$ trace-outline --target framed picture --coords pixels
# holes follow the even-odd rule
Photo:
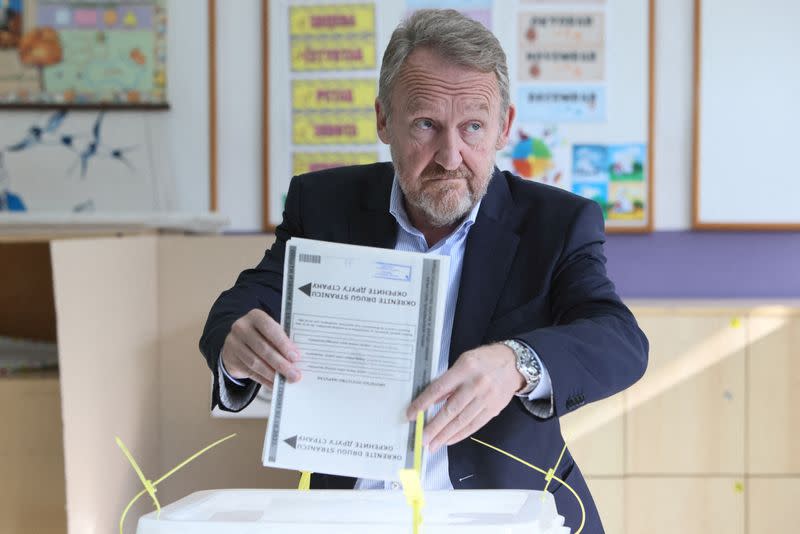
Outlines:
[[[140,108],[167,109],[167,0],[138,0],[126,2],[107,0],[80,2],[72,0],[0,0],[0,108]]]
[[[170,90],[176,96],[168,112],[137,113],[108,106],[63,106],[44,109],[35,106],[0,110],[0,233],[13,230],[10,225],[59,224],[67,222],[89,226],[97,222],[120,221],[127,224],[160,217],[171,225],[180,211],[192,220],[200,220],[197,216],[216,211],[217,141],[216,122],[216,47],[215,0],[172,3],[173,56],[182,58],[181,65],[171,64],[182,76],[173,76]],[[205,182],[207,177],[210,190],[208,201],[201,196],[186,208],[180,204],[181,195],[193,192],[196,182]],[[181,177],[189,177],[192,181],[187,187]]]
[[[694,0],[695,26],[694,60],[695,72],[693,187],[692,223],[695,230],[732,231],[800,231],[800,208],[797,201],[800,190],[796,160],[797,126],[800,119],[800,71],[797,67],[796,53],[800,48],[800,35],[794,22],[800,17],[800,2],[763,2],[756,0],[740,0],[734,10],[722,0]],[[752,22],[757,18],[765,20],[763,29],[756,28]]]

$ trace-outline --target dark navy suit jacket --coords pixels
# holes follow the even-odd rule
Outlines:
[[[551,376],[555,416],[545,419],[534,416],[515,398],[500,413],[474,435],[546,470],[555,465],[564,444],[557,417],[627,388],[642,376],[647,366],[648,343],[630,311],[623,305],[605,271],[604,226],[601,210],[595,202],[549,186],[533,183],[496,169],[475,221],[468,235],[452,335],[450,365],[462,352],[495,341],[513,338],[524,340],[536,351]],[[211,310],[200,345],[215,378],[213,405],[219,404],[217,377],[218,355],[233,322],[254,308],[261,308],[279,321],[285,243],[292,236],[393,249],[397,238],[397,223],[388,210],[394,170],[389,162],[370,165],[327,170],[295,177],[290,184],[283,221],[276,231],[277,240],[257,267],[242,272],[234,287],[222,294]],[[543,489],[544,476],[468,439],[448,448],[449,475],[454,489],[505,488]],[[586,534],[604,532],[584,479],[568,451],[555,474],[579,492],[587,511]],[[567,524],[575,531],[581,518],[578,504],[569,491],[554,481],[549,488],[555,495],[559,512],[567,518]],[[311,480],[314,488],[352,488],[356,479],[316,474]]]

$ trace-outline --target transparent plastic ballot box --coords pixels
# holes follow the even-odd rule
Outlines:
[[[412,511],[402,492],[342,490],[258,490],[230,489],[197,492],[163,508],[159,517],[153,512],[140,517],[136,534],[306,534],[313,532],[332,534],[410,534],[412,530]],[[564,519],[557,512],[552,494],[537,491],[505,490],[426,491],[422,530],[423,534],[570,534],[570,529],[564,526]]]

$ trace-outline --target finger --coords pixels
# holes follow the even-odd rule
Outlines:
[[[442,400],[452,394],[455,389],[462,383],[464,379],[460,370],[454,367],[450,369],[430,384],[409,406],[406,413],[408,420],[411,421],[415,419],[418,412],[427,410],[431,406]]]
[[[274,381],[269,379],[254,372],[251,372],[249,378],[262,386],[270,389],[271,390],[274,386]]]
[[[452,445],[461,441],[474,434],[488,422],[491,418],[488,413],[484,410],[477,415],[470,424],[469,424],[461,431],[452,436],[447,440],[446,445]]]
[[[299,381],[302,376],[300,369],[296,367],[293,363],[275,350],[270,347],[264,356],[268,364],[278,373],[282,375],[291,383]]]
[[[291,361],[287,359],[274,348],[267,340],[262,337],[258,331],[252,330],[244,338],[244,343],[257,358],[272,369],[283,375],[291,382],[295,382],[301,379],[301,373]],[[247,361],[249,368],[253,368],[260,374],[265,375],[257,361]]]
[[[463,410],[459,413],[434,437],[430,440],[430,450],[434,452],[444,445],[449,444],[451,439],[455,436],[460,434],[468,428],[484,409],[483,403],[474,398]]]
[[[241,358],[248,359],[248,356],[241,357],[240,351],[250,351],[247,347],[241,346],[236,349],[230,348],[229,354],[234,352],[238,353],[234,356],[237,361],[233,364],[225,364],[228,375],[237,380],[248,379],[263,385],[271,381],[268,377],[250,368]],[[274,376],[274,372],[264,365],[263,369]]]
[[[253,372],[250,378],[255,381],[259,383],[263,387],[268,389],[271,391],[274,387],[274,378],[270,379],[254,373]]]
[[[237,340],[232,340],[232,351],[234,355],[239,361],[235,367],[244,367],[243,371],[249,378],[261,383],[274,381],[275,369],[271,367],[256,353],[244,342]]]
[[[426,426],[423,441],[425,445],[431,444],[439,436],[441,431],[455,420],[459,418],[464,411],[469,407],[474,400],[475,396],[471,389],[462,386],[446,400],[440,411],[436,415]],[[473,418],[471,417],[466,421],[460,420],[462,424],[466,424]]]
[[[288,338],[282,326],[267,314],[261,310],[253,310],[253,324],[256,330],[285,358],[293,362],[299,361],[300,357],[300,351],[291,339]]]

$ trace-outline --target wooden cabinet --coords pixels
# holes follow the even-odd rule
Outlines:
[[[566,441],[586,476],[609,534],[670,533],[756,533],[785,530],[792,504],[800,500],[800,373],[800,303],[655,301],[629,303],[651,343],[650,364],[643,379],[623,393],[583,408],[561,419]]]
[[[196,345],[212,301],[233,282],[240,271],[255,264],[273,238],[264,235],[232,237],[145,234],[119,237],[46,240],[0,243],[4,280],[0,294],[0,335],[31,337],[58,342],[59,373],[0,378],[0,411],[5,426],[0,439],[0,532],[12,534],[34,532],[79,534],[117,531],[120,514],[129,500],[143,488],[115,443],[115,435],[124,440],[148,477],[154,480],[185,458],[214,440],[235,432],[238,436],[181,470],[157,488],[163,505],[194,491],[220,487],[292,487],[298,479],[296,473],[262,468],[259,457],[267,422],[263,420],[223,420],[210,418],[210,375]],[[135,527],[135,518],[153,507],[143,498],[129,514],[128,533]]]
[[[748,505],[747,532],[754,534],[792,531],[798,504],[800,500],[800,477],[750,477],[745,487],[745,492]]]
[[[50,373],[0,378],[0,419],[3,429],[0,433],[0,533],[24,533],[64,534],[66,522],[64,460],[62,441],[61,402],[57,373]]]
[[[626,392],[627,415],[626,436],[628,474],[647,474],[716,475],[742,473],[744,469],[745,389],[745,361],[747,333],[740,314],[720,311],[706,314],[692,312],[639,315],[640,324],[651,343],[650,362],[645,377]]]
[[[625,472],[625,455],[624,438],[625,416],[625,392],[616,395],[588,405],[561,418],[562,432],[572,454],[579,464],[584,476],[622,477]]]
[[[748,376],[748,473],[761,475],[774,474],[800,476],[800,314],[766,308],[754,312],[749,321],[750,342],[747,366]]]
[[[627,479],[625,485],[625,532],[633,534],[745,534],[745,497],[739,486],[743,480],[732,477],[637,477]],[[770,531],[757,530],[751,532],[759,534]]]
[[[625,531],[625,481],[622,477],[594,478],[587,476],[586,481],[594,499],[604,527],[606,534],[620,534]]]

